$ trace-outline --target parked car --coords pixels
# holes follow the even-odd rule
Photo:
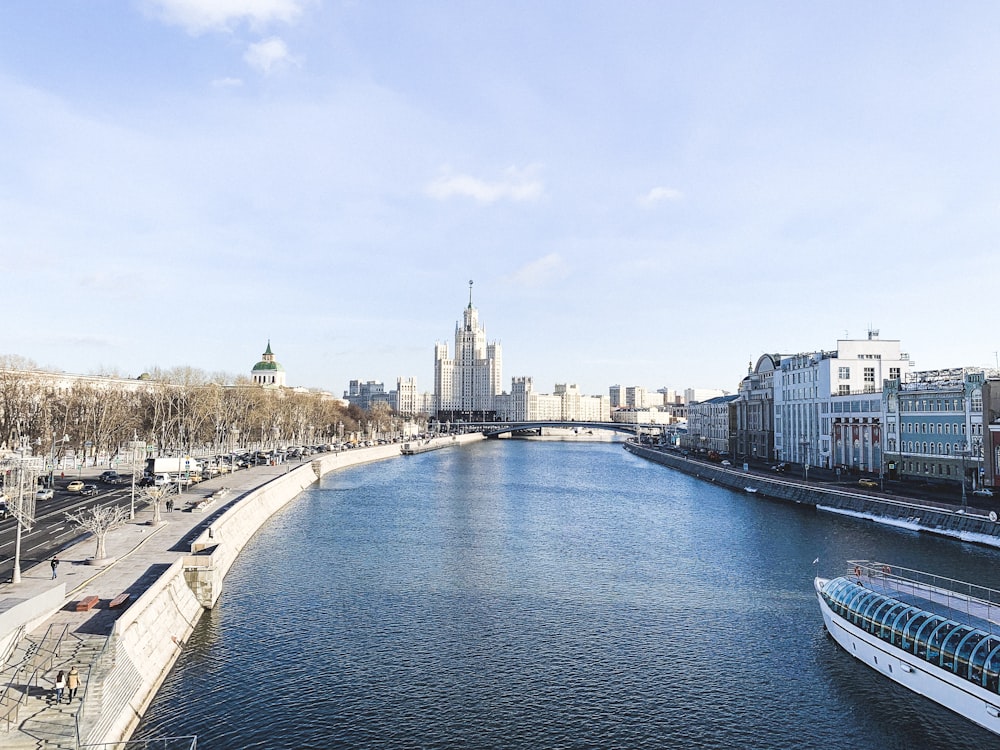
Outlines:
[[[993,497],[994,492],[990,489],[985,487],[974,490],[972,494],[978,496]]]
[[[7,503],[7,499],[4,493],[0,492],[0,519],[6,518],[9,512],[8,504]]]
[[[68,492],[75,493],[79,493],[83,491],[85,484],[82,480],[74,480],[69,483],[66,488]]]
[[[721,463],[722,466],[732,466],[732,463],[728,460],[723,460]]]
[[[786,463],[782,462],[771,467],[772,470],[778,473],[785,473],[788,467]]]
[[[876,489],[879,487],[879,483],[877,481],[870,479],[864,478],[859,480],[858,484],[862,487],[872,489]]]
[[[54,491],[50,488],[39,488],[36,493],[36,501],[51,500],[54,496]]]
[[[97,495],[99,492],[99,487],[95,484],[85,484],[80,493],[87,496]]]

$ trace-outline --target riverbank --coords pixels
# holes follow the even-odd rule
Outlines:
[[[213,607],[222,594],[224,577],[246,544],[271,516],[328,473],[348,467],[402,456],[396,444],[324,455],[308,462],[256,468],[208,481],[184,494],[192,512],[164,513],[161,526],[149,526],[144,515],[108,536],[107,549],[116,562],[101,569],[87,564],[95,546],[91,539],[64,550],[58,579],[53,580],[46,566],[37,566],[22,575],[22,584],[5,587],[0,616],[0,655],[9,655],[2,685],[10,685],[0,706],[9,721],[0,721],[4,749],[63,748],[126,741],[173,664],[205,609]],[[84,675],[76,704],[54,705],[49,697],[56,672],[75,664]],[[454,437],[451,441],[460,446],[483,439],[479,433]],[[110,601],[125,592],[130,595],[125,607],[110,608]],[[95,596],[98,604],[78,612],[77,604]],[[30,662],[35,665],[29,674],[18,668]]]
[[[625,449],[635,455],[706,481],[725,486],[757,498],[769,498],[813,506],[822,511],[831,512],[888,525],[934,534],[993,547],[1000,547],[1000,524],[985,511],[902,496],[886,497],[844,485],[832,486],[819,483],[794,480],[690,458],[673,451],[626,443]]]

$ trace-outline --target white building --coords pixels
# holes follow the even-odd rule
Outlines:
[[[282,365],[276,361],[268,341],[266,349],[262,356],[262,360],[255,364],[251,371],[251,381],[258,385],[271,388],[282,388],[286,386],[286,374]]]
[[[556,384],[554,394],[541,394],[534,391],[532,377],[513,377],[510,392],[497,398],[497,418],[514,421],[610,421],[610,404],[608,396],[583,396],[576,384]]]
[[[775,418],[774,452],[778,460],[817,465],[828,468],[843,464],[862,471],[876,471],[881,463],[879,446],[884,418],[881,407],[883,382],[888,379],[900,379],[912,370],[908,354],[901,353],[899,340],[878,340],[878,330],[871,330],[865,340],[838,340],[836,350],[782,356],[779,369],[773,377]],[[841,441],[845,439],[845,426],[849,427],[850,450],[846,452],[842,443],[835,456],[834,445],[834,413],[839,419]]]
[[[498,342],[487,343],[485,329],[479,323],[477,309],[472,306],[471,281],[469,303],[463,314],[462,322],[456,325],[454,358],[450,357],[447,344],[439,342],[435,346],[435,397],[437,418],[441,420],[489,420],[494,418],[496,410],[496,398],[501,394],[502,364],[502,347]]]
[[[412,416],[420,413],[418,406],[418,398],[417,387],[415,378],[407,378],[397,377],[397,387],[395,393],[395,398],[394,409],[399,415]]]

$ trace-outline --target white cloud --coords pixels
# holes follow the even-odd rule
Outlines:
[[[564,277],[568,271],[560,255],[556,253],[551,253],[543,257],[524,265],[513,274],[512,281],[527,286],[538,286],[551,280]]]
[[[455,196],[472,198],[480,203],[493,203],[499,200],[509,200],[517,202],[538,200],[543,194],[543,183],[534,177],[531,170],[521,170],[512,167],[505,170],[502,180],[490,182],[467,175],[443,175],[430,183],[426,189],[427,194],[441,201]]]
[[[640,206],[647,208],[664,201],[675,201],[679,200],[683,197],[681,192],[675,189],[660,186],[652,188],[648,193],[639,197],[638,201]]]
[[[249,45],[243,59],[248,65],[266,74],[277,68],[286,64],[293,64],[297,62],[291,55],[283,40],[273,37],[263,41]]]
[[[292,23],[298,19],[307,0],[144,0],[152,14],[167,23],[182,26],[191,34],[199,34],[208,31],[227,31],[235,24],[245,22],[256,30],[275,22]]]

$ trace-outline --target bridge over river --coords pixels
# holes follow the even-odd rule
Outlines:
[[[540,431],[544,428],[553,428],[570,429],[578,432],[582,430],[608,430],[632,435],[664,437],[667,425],[655,424],[635,424],[615,422],[593,421],[528,420],[509,420],[507,421],[475,422],[463,422],[459,425],[464,429],[480,431],[487,437],[494,438],[506,433]]]

